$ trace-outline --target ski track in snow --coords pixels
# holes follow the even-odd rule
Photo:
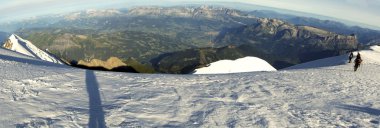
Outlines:
[[[317,68],[284,70],[276,72],[258,72],[220,75],[175,75],[153,74],[137,74],[90,71],[61,66],[55,66],[49,63],[42,65],[40,61],[5,50],[0,49],[0,103],[0,127],[88,127],[90,116],[99,120],[103,116],[106,127],[274,127],[378,127],[380,119],[379,87],[380,83],[380,65],[374,58],[379,54],[372,51],[361,51],[365,62],[357,72],[353,72],[353,64],[348,64]],[[89,99],[98,101],[91,105]],[[92,110],[100,113],[92,115]]]

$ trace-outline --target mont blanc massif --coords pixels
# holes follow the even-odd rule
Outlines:
[[[351,21],[304,12],[292,11],[278,8],[231,2],[211,2],[206,4],[194,2],[186,4],[143,6],[131,6],[119,8],[107,8],[85,9],[55,14],[44,15],[18,20],[0,23],[0,116],[0,127],[35,128],[78,127],[101,128],[110,127],[211,127],[215,128],[254,127],[267,127],[271,128],[294,127],[380,127],[380,32],[378,27],[371,27]],[[349,64],[349,56],[352,52],[352,62]],[[359,68],[354,71],[354,64]]]

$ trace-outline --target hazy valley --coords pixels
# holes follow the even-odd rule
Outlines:
[[[306,0],[257,0],[253,1],[241,0],[218,2],[211,0],[162,0],[158,1],[142,0],[105,0],[87,1],[69,0],[65,1],[53,0],[17,1],[0,1],[0,116],[0,128],[62,128],[120,128],[138,127],[191,128],[205,127],[218,128],[234,128],[329,127],[348,128],[367,127],[378,128],[380,124],[380,91],[380,26],[377,22],[380,18],[380,1],[344,0],[334,1]]]
[[[93,59],[105,61],[111,57],[116,57],[139,72],[151,73],[155,72],[164,73],[188,73],[197,68],[206,66],[210,63],[225,59],[236,59],[248,56],[254,56],[259,57],[267,61],[277,69],[280,69],[304,62],[344,54],[351,50],[357,49],[361,44],[378,43],[380,32],[357,27],[356,32],[352,28],[338,22],[326,21],[310,18],[300,17],[265,11],[243,11],[216,6],[194,6],[188,7],[177,6],[173,7],[140,7],[129,9],[89,10],[53,16],[48,16],[17,23],[13,23],[13,26],[23,26],[14,32],[42,49],[46,50],[75,66],[81,61],[89,63],[80,63],[89,66]],[[10,28],[11,24],[0,26]]]

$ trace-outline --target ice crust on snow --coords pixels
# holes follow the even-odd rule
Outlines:
[[[266,61],[256,57],[248,57],[250,56],[242,58],[235,60],[222,60],[215,62],[212,63],[207,67],[200,68],[195,70],[196,71],[192,74],[218,74],[237,73],[245,72],[264,71],[275,71],[277,70],[273,67],[267,62]]]

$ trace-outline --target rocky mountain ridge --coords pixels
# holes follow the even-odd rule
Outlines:
[[[134,8],[128,11],[128,15],[133,16],[163,16],[180,17],[203,18],[207,18],[211,19],[217,17],[226,17],[230,16],[235,17],[247,17],[248,15],[238,10],[220,7],[206,6],[201,6],[199,7],[171,7],[167,8],[161,7],[140,7]]]
[[[299,26],[288,23],[281,20],[275,19],[262,18],[258,18],[257,24],[248,25],[237,28],[228,29],[221,34],[219,36],[216,40],[216,43],[236,44],[253,43],[262,40],[280,41],[296,43],[298,45],[315,45],[319,47],[323,47],[327,49],[334,49],[347,50],[354,49],[358,44],[357,38],[354,34],[350,35],[342,35],[331,32],[321,29],[309,26]]]
[[[373,30],[371,29],[354,26],[347,25],[343,23],[336,20],[323,20],[316,18],[300,16],[292,15],[288,14],[284,14],[280,12],[267,10],[255,10],[248,13],[257,17],[264,18],[280,19],[282,20],[293,24],[307,26],[311,26],[322,29],[340,34],[355,34],[357,37],[358,41],[362,44],[370,44],[375,41],[380,39],[380,31],[378,30]]]
[[[235,59],[247,56],[255,56],[263,59],[267,61],[277,69],[281,69],[289,66],[314,60],[344,54],[349,51],[357,49],[358,43],[357,39],[355,35],[342,35],[309,26],[299,26],[288,23],[278,19],[258,18],[256,23],[235,28],[231,28],[223,30],[214,41],[216,48],[212,48],[194,49],[171,53],[158,57],[153,63],[157,70],[164,72],[177,72],[184,73],[189,72],[198,67],[202,67],[208,64],[219,60],[228,59]]]
[[[80,13],[79,18],[74,17],[71,21],[65,21],[59,22],[58,26],[52,27],[46,27],[31,29],[23,29],[18,31],[29,40],[40,43],[37,46],[45,47],[43,49],[49,48],[52,52],[69,61],[90,60],[94,59],[105,60],[114,55],[124,61],[130,58],[135,58],[140,64],[147,66],[139,69],[149,69],[153,65],[157,72],[170,73],[186,73],[192,70],[193,67],[203,66],[216,61],[226,59],[235,59],[247,56],[253,56],[261,58],[265,60],[278,69],[304,62],[342,54],[357,47],[357,39],[355,35],[349,35],[337,34],[333,32],[309,26],[301,25],[295,25],[278,19],[260,18],[251,15],[247,12],[227,8],[208,6],[201,6],[197,7],[140,7],[125,11],[89,11]]]

